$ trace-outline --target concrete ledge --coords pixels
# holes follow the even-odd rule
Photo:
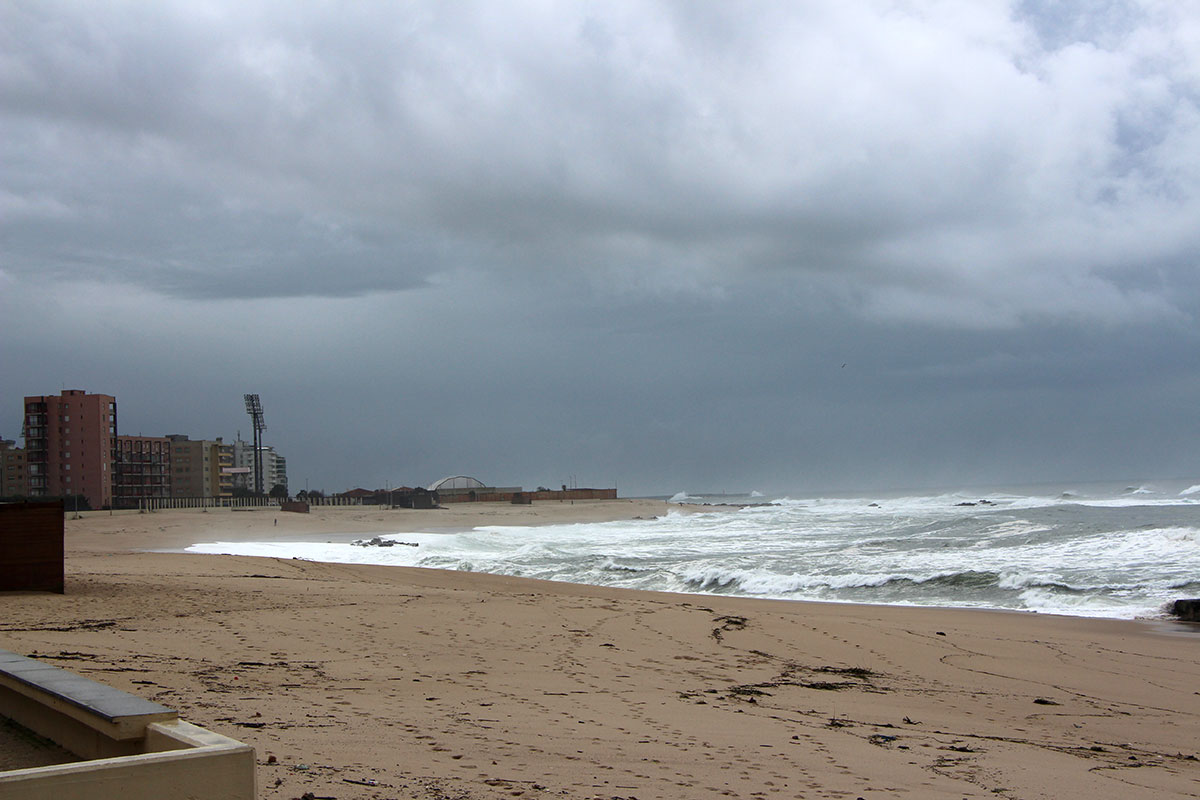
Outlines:
[[[153,723],[148,726],[147,746],[163,747],[164,751],[0,773],[0,800],[134,800],[166,798],[187,798],[191,800],[255,800],[255,752],[250,746],[184,722],[177,721],[168,723]]]
[[[177,797],[192,800],[255,800],[255,755],[252,747],[178,719],[176,711],[55,667],[0,649],[0,714],[87,760],[75,763],[0,772],[0,800],[90,800]]]
[[[141,744],[147,724],[178,719],[176,711],[59,668],[0,649],[0,714],[44,737],[52,740],[82,758],[102,758],[143,752]]]

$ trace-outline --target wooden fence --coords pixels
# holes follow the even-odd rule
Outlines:
[[[32,502],[10,503],[0,504],[0,591],[37,591],[64,592],[64,511],[62,501],[36,503]]]

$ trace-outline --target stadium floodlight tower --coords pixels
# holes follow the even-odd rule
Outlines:
[[[258,394],[244,394],[246,410],[252,420],[253,434],[255,489],[256,494],[261,496],[264,492],[263,485],[262,456],[262,432],[265,427],[262,405]]]

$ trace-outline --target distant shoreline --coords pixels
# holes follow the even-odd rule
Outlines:
[[[703,507],[688,507],[659,500],[618,499],[538,502],[528,505],[494,502],[456,503],[435,509],[392,509],[376,506],[313,506],[308,514],[281,511],[274,507],[243,509],[175,509],[141,513],[134,511],[86,512],[77,519],[68,514],[65,524],[66,548],[90,552],[180,551],[195,543],[217,541],[343,541],[389,533],[462,532],[484,525],[525,526],[606,522],[659,516],[672,511],[691,514]]]

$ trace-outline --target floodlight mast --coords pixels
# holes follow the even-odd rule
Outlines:
[[[263,485],[262,458],[262,431],[266,428],[264,420],[262,405],[258,394],[245,394],[244,399],[247,413],[251,416],[253,431],[255,490],[256,494],[261,496],[264,492]]]

